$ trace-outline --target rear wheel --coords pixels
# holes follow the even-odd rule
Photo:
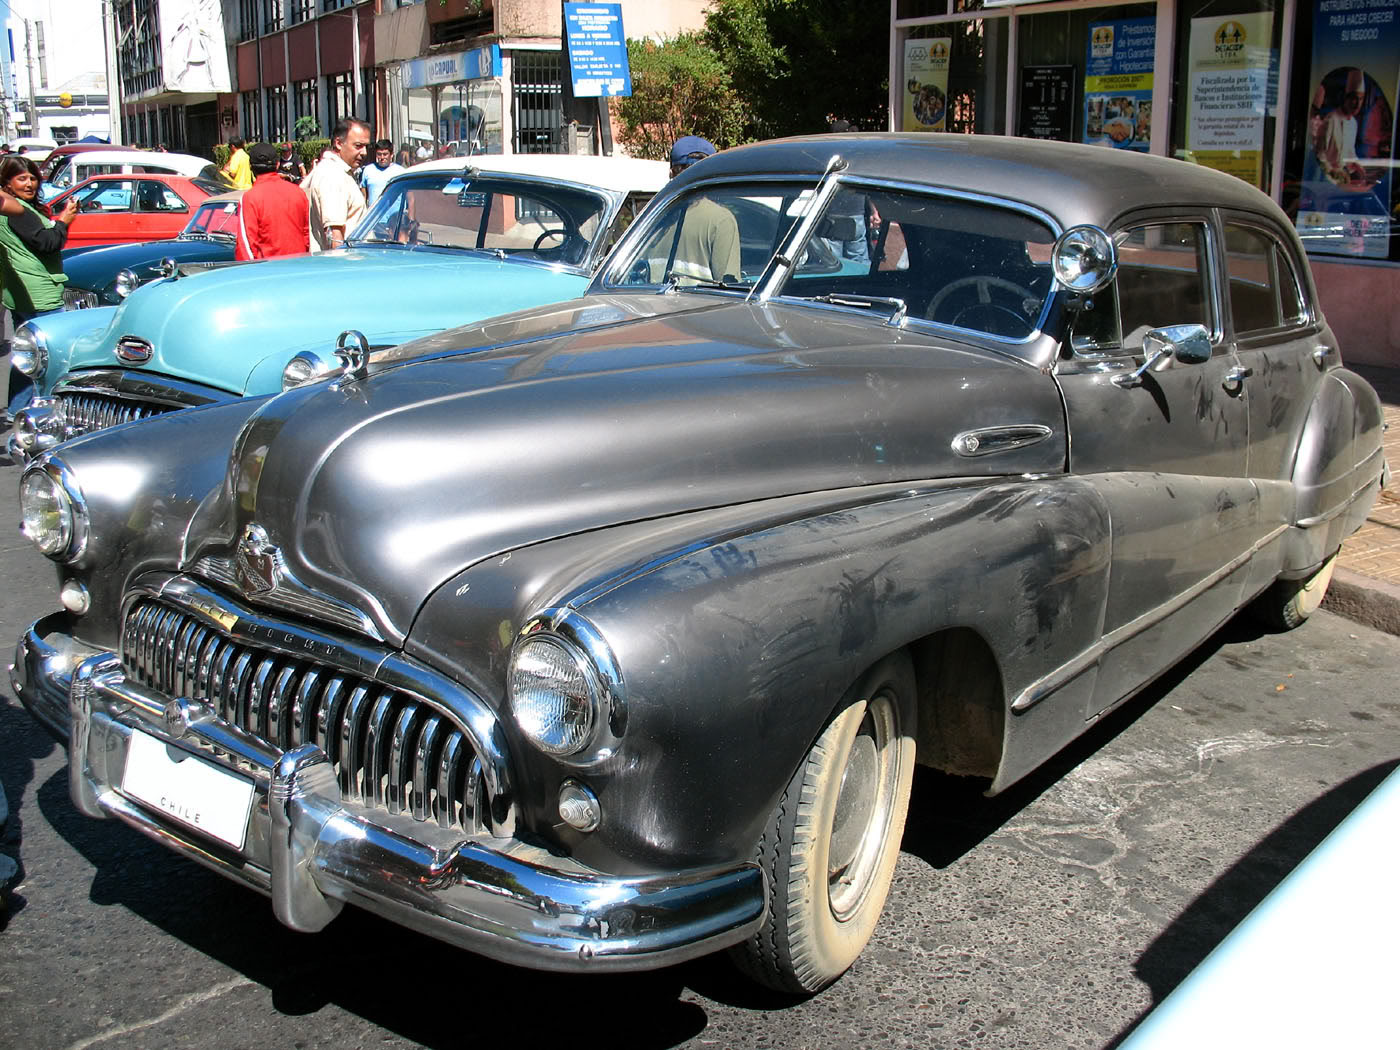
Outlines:
[[[861,678],[795,772],[772,814],[757,853],[769,879],[770,906],[762,928],[733,952],[740,967],[755,980],[780,991],[811,995],[831,983],[849,968],[869,940],[885,902],[901,840],[912,781],[915,730],[914,675],[907,655],[897,654],[880,662]]]
[[[1250,611],[1266,625],[1278,630],[1290,630],[1300,625],[1320,606],[1332,578],[1339,552],[1334,552],[1312,575],[1294,580],[1276,580],[1253,604]]]

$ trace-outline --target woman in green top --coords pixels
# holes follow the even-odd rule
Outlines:
[[[62,270],[61,252],[66,242],[68,227],[77,213],[77,201],[71,196],[58,216],[51,216],[48,209],[38,198],[40,175],[34,162],[19,154],[0,157],[0,189],[15,200],[0,209],[0,272],[4,286],[3,300],[16,326],[42,314],[63,309],[63,286],[66,280]],[[12,413],[28,402],[32,393],[32,380],[11,368],[8,408]]]

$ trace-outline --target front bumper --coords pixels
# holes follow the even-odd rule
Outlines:
[[[350,901],[418,931],[512,964],[551,970],[648,969],[710,952],[745,939],[763,919],[766,896],[763,877],[756,865],[625,878],[599,873],[514,839],[487,837],[430,840],[440,829],[343,805],[331,763],[319,748],[309,744],[282,753],[221,719],[199,701],[165,698],[127,679],[115,654],[89,649],[71,638],[66,613],[36,621],[19,641],[10,677],[16,694],[41,724],[69,743],[70,794],[81,812],[94,817],[114,816],[170,848],[271,896],[277,918],[295,930],[319,931]],[[253,782],[253,798],[241,849],[187,827],[122,790],[131,740],[137,732],[156,738],[183,762],[191,757]]]

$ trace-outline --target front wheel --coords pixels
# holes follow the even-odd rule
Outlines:
[[[1324,598],[1333,575],[1339,551],[1334,553],[1310,576],[1293,580],[1277,580],[1255,600],[1250,611],[1266,625],[1278,630],[1290,630],[1300,625],[1317,610]]]
[[[850,967],[869,940],[884,905],[902,837],[912,781],[915,749],[914,675],[908,656],[899,653],[880,662],[862,677],[794,773],[774,811],[759,846],[758,857],[768,876],[771,898],[767,916],[757,934],[733,950],[740,968],[759,982],[782,992],[812,994],[829,985]]]

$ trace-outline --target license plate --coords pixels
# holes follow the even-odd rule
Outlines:
[[[222,770],[140,731],[133,731],[130,738],[122,783],[122,791],[176,821],[239,849],[243,846],[254,790],[253,782]]]

